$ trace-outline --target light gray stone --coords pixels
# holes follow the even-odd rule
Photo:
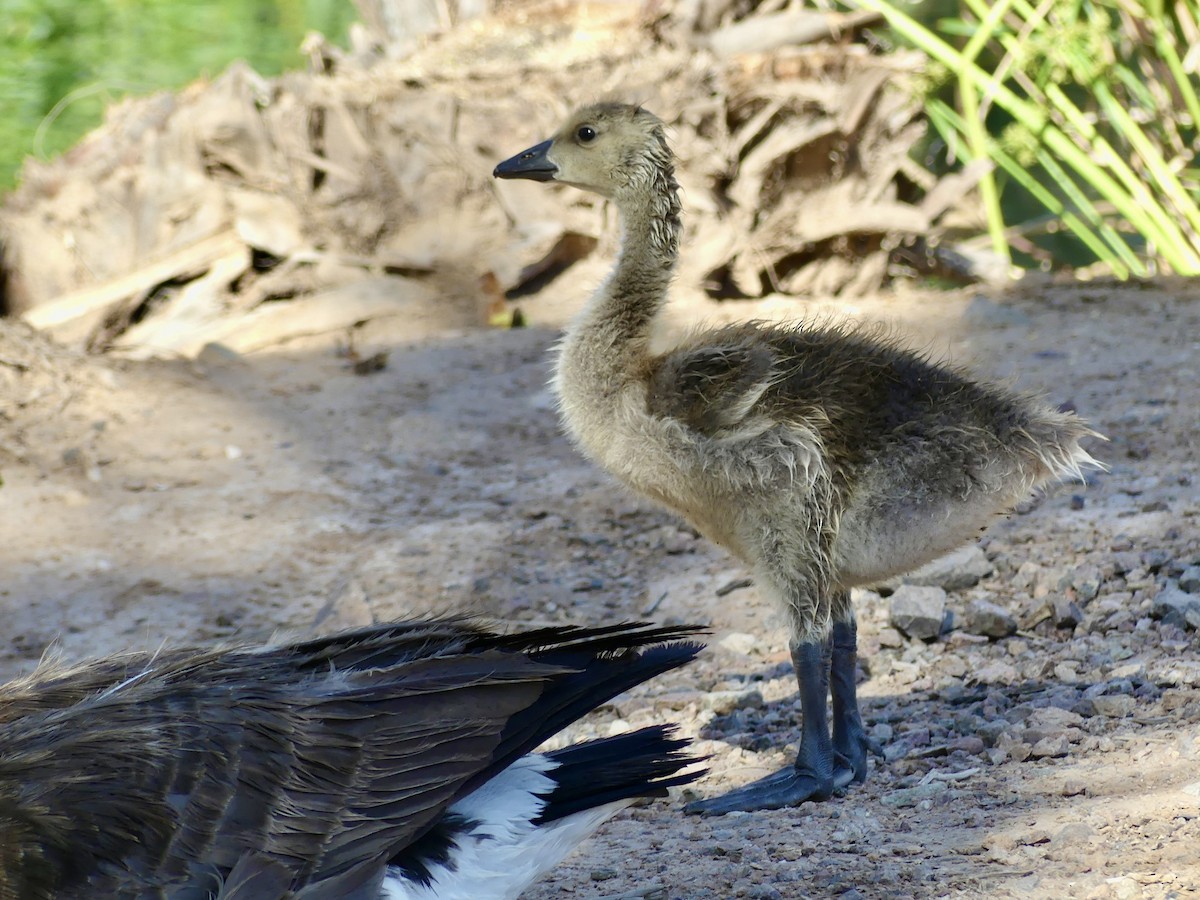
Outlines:
[[[734,653],[741,655],[749,655],[755,648],[758,642],[755,636],[747,633],[737,632],[732,632],[723,637],[719,642],[720,646]]]
[[[1200,566],[1190,566],[1181,573],[1179,580],[1179,585],[1182,590],[1190,594],[1200,594]]]
[[[940,634],[945,615],[946,593],[942,588],[933,586],[901,585],[890,598],[890,621],[893,626],[911,637],[926,640],[934,639]]]
[[[963,618],[963,628],[972,633],[994,638],[1002,638],[1015,633],[1017,629],[1017,622],[1014,616],[1006,609],[987,600],[975,599],[968,605]]]
[[[1134,697],[1126,695],[1103,695],[1092,698],[1091,701],[1098,715],[1110,718],[1121,718],[1130,715],[1136,707],[1137,703]]]
[[[946,591],[956,591],[971,587],[993,572],[993,566],[981,548],[974,543],[957,549],[914,572],[902,577],[901,584],[908,584],[939,587]]]
[[[764,707],[764,699],[758,690],[741,691],[735,690],[709,691],[701,697],[701,707],[718,715],[727,715],[739,709],[760,709]]]
[[[1061,628],[1073,628],[1079,625],[1084,619],[1084,614],[1078,604],[1066,596],[1059,594],[1050,596],[1050,607],[1052,611],[1056,627]]]
[[[1169,585],[1153,599],[1152,615],[1166,623],[1189,629],[1200,629],[1200,594],[1187,593],[1173,585]]]

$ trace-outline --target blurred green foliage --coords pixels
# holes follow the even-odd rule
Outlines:
[[[348,26],[357,17],[352,0],[0,0],[0,192],[12,187],[27,154],[45,158],[61,152],[102,121],[104,109],[120,96],[177,88],[200,76],[217,76],[232,60],[241,58],[266,76],[304,65],[299,47],[307,31],[318,30],[334,41],[343,44]]]
[[[921,89],[942,165],[984,159],[993,165],[979,183],[993,249],[1023,266],[1084,266],[1096,262],[1119,278],[1164,272],[1200,276],[1200,2],[1196,0],[923,0],[914,4],[884,0],[845,0],[849,5],[881,12],[898,41],[920,49],[930,58]]]

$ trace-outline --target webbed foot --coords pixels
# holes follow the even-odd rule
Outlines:
[[[828,799],[834,792],[850,783],[852,774],[849,768],[835,768],[830,775],[821,776],[807,767],[791,766],[721,796],[692,802],[685,807],[686,814],[719,815],[736,811],[753,811],[763,809],[777,809],[797,806],[809,800],[820,801]]]

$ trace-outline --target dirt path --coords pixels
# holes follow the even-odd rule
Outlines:
[[[369,325],[355,335],[360,352],[390,351],[385,370],[356,376],[331,340],[308,339],[277,353],[238,358],[210,351],[197,363],[139,363],[77,358],[0,322],[0,377],[9,403],[0,413],[0,564],[4,571],[0,676],[28,671],[51,641],[70,658],[160,643],[345,625],[433,610],[469,610],[512,623],[652,618],[711,622],[713,645],[698,664],[614,702],[577,729],[583,735],[671,718],[714,757],[698,791],[709,795],[783,765],[798,738],[784,631],[752,586],[722,592],[746,573],[669,516],[619,491],[560,436],[546,390],[547,348],[597,272],[585,268],[525,308],[535,327],[517,331],[449,330],[413,339],[400,320]],[[760,815],[698,820],[681,816],[679,797],[630,811],[613,822],[529,896],[534,898],[620,896],[713,897],[1161,897],[1200,896],[1200,642],[1180,619],[1155,619],[1155,598],[1200,563],[1200,343],[1200,290],[1085,287],[1048,289],[999,302],[962,295],[912,295],[859,302],[839,313],[891,321],[933,351],[1073,404],[1113,440],[1095,451],[1113,467],[1086,490],[1067,487],[991,528],[983,543],[994,573],[948,599],[959,616],[973,598],[998,602],[1023,624],[1015,637],[981,642],[959,629],[931,644],[907,641],[889,627],[886,598],[861,609],[866,724],[890,749],[865,786],[834,802]],[[684,297],[671,321],[831,310],[780,303],[721,307]],[[1082,620],[1072,630],[1038,614],[1056,599],[1077,602]]]

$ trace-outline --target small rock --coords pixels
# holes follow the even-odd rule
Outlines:
[[[701,704],[704,709],[712,711],[715,715],[726,715],[740,709],[761,709],[764,705],[763,697],[758,690],[742,691],[711,691],[704,694],[701,700]]]
[[[1031,590],[1041,571],[1041,567],[1037,564],[1027,560],[1022,562],[1011,581],[1012,586],[1019,590]]]
[[[964,630],[972,633],[994,638],[1002,638],[1015,633],[1017,629],[1016,619],[1004,608],[987,600],[975,599],[970,602],[964,616]]]
[[[881,744],[885,744],[891,741],[894,735],[894,729],[889,723],[883,722],[879,722],[872,726],[870,730],[870,735]]]
[[[1079,779],[1075,778],[1068,778],[1063,784],[1060,790],[1060,794],[1065,797],[1070,797],[1084,795],[1087,793],[1087,788],[1086,783]],[[1073,823],[1077,825],[1083,823]]]
[[[1026,729],[1038,729],[1050,736],[1070,727],[1076,727],[1082,724],[1083,720],[1081,716],[1073,711],[1056,707],[1044,707],[1033,711],[1026,720]]]
[[[1084,613],[1077,603],[1066,596],[1056,594],[1049,599],[1056,627],[1061,628],[1075,628],[1084,620]]]
[[[985,749],[984,741],[980,737],[974,736],[965,736],[951,741],[948,745],[949,752],[961,751],[971,755],[980,755]]]
[[[1065,735],[1060,735],[1056,737],[1044,737],[1031,747],[1031,755],[1036,758],[1056,758],[1066,756],[1069,750],[1069,743]]]
[[[1136,707],[1136,699],[1126,695],[1102,695],[1090,699],[1098,715],[1110,718],[1120,718],[1130,715]]]
[[[231,348],[218,342],[208,342],[201,349],[196,358],[198,362],[206,366],[215,367],[233,364],[246,364],[243,356]]]
[[[878,638],[880,646],[884,648],[891,648],[895,649],[904,647],[906,642],[903,636],[896,629],[889,627],[884,627],[879,630]]]
[[[890,621],[893,626],[912,637],[924,640],[930,640],[940,635],[945,615],[946,593],[942,588],[934,586],[901,585],[890,598]]]
[[[1092,827],[1083,822],[1074,822],[1066,825],[1054,835],[1051,842],[1057,846],[1082,843],[1086,841],[1094,835]]]
[[[946,792],[949,787],[943,782],[931,782],[931,783],[894,791],[883,795],[880,799],[883,804],[897,808],[905,808],[915,806],[923,800],[930,800]]]
[[[1172,689],[1164,691],[1161,698],[1161,702],[1164,712],[1170,712],[1184,708],[1190,704],[1195,698],[1193,692],[1183,690]]]
[[[1007,747],[1003,748],[1011,758],[1018,762],[1022,762],[1026,760],[1031,756],[1032,748],[1028,743],[1020,742]]]
[[[1107,879],[1111,895],[1116,900],[1135,900],[1145,895],[1141,886],[1135,879],[1125,876],[1120,876]]]
[[[997,719],[981,724],[976,730],[978,735],[985,743],[989,747],[996,746],[999,739],[1007,730],[1010,727],[1008,721],[1001,719]]]
[[[1180,575],[1178,582],[1180,588],[1189,594],[1200,594],[1200,566],[1189,566]]]
[[[1069,570],[1062,568],[1054,568],[1040,571],[1035,580],[1032,593],[1035,599],[1041,599],[1047,597],[1054,592],[1061,592],[1072,585],[1072,574]]]
[[[1066,684],[1070,684],[1079,680],[1079,675],[1074,661],[1066,661],[1055,665],[1053,670],[1055,678],[1059,681]]]
[[[969,670],[967,663],[960,656],[953,654],[947,654],[940,659],[939,668],[943,674],[951,678],[961,678],[966,675]]]
[[[695,536],[688,532],[671,526],[664,526],[660,534],[661,545],[667,554],[676,555],[696,550],[697,542]]]
[[[1076,571],[1072,579],[1072,585],[1076,594],[1076,598],[1080,603],[1087,604],[1096,597],[1103,582],[1102,574],[1099,569],[1094,567],[1082,567]]]
[[[1115,681],[1119,681],[1131,679],[1139,679],[1143,677],[1145,673],[1145,667],[1143,663],[1139,662],[1129,662],[1118,666],[1114,666],[1109,675],[1109,679]]]
[[[1186,593],[1177,586],[1169,585],[1154,598],[1151,614],[1165,623],[1187,629],[1200,629],[1200,594]]]
[[[983,578],[992,574],[994,568],[982,549],[975,543],[960,548],[930,563],[914,572],[902,577],[901,584],[939,587],[946,591],[954,591],[972,587]]]
[[[720,646],[735,653],[742,655],[749,655],[752,651],[757,643],[757,639],[751,634],[738,632],[731,632],[719,641]]]
[[[1012,684],[1018,680],[1019,674],[1016,668],[1010,664],[996,659],[975,670],[973,674],[974,680],[982,684]]]

